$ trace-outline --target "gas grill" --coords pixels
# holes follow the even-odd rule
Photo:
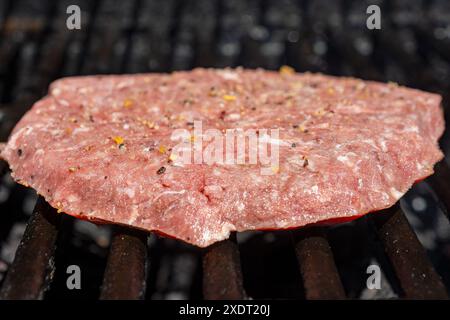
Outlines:
[[[249,298],[326,299],[369,298],[446,299],[450,290],[450,226],[432,246],[427,242],[450,217],[450,171],[445,158],[436,166],[434,175],[419,183],[395,206],[348,223],[330,227],[310,226],[296,230],[232,234],[231,238],[202,249],[141,231],[117,226],[98,226],[58,213],[32,191],[13,183],[5,163],[1,163],[0,200],[0,299],[53,299],[57,298],[112,299],[245,299]],[[261,67],[274,70],[288,64],[298,71],[311,71],[383,81],[390,81],[443,94],[443,108],[448,111],[450,86],[450,4],[446,1],[396,1],[198,0],[116,0],[66,0],[58,1],[0,0],[0,139],[5,142],[14,125],[32,104],[45,94],[51,81],[64,76],[116,73],[165,72],[202,67]],[[367,266],[371,264],[379,265],[383,273],[382,290],[366,290]],[[371,4],[380,5],[382,14],[382,30],[367,30],[366,25],[366,7]],[[66,25],[66,7],[78,4],[82,11],[81,30],[67,30]],[[82,289],[70,291],[66,285],[69,265],[80,265],[82,277]],[[441,140],[441,149],[448,151],[448,131]],[[417,222],[419,212],[428,217]]]

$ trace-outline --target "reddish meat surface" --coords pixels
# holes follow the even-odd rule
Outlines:
[[[418,180],[433,173],[433,165],[443,157],[437,142],[445,127],[438,95],[388,84],[311,74],[282,73],[257,70],[213,70],[197,69],[189,72],[116,76],[92,76],[61,79],[52,84],[49,95],[37,102],[16,126],[1,154],[11,167],[13,176],[18,182],[32,187],[59,211],[84,219],[111,222],[159,232],[202,247],[227,238],[231,231],[290,228],[337,218],[346,219],[391,206]],[[279,128],[279,138],[268,140],[279,147],[279,163],[271,175],[262,175],[260,164],[184,164],[171,157],[172,148],[180,142],[170,139],[175,129],[192,129],[192,122],[202,120],[203,129],[254,128]],[[188,144],[193,144],[198,137],[192,136]]]

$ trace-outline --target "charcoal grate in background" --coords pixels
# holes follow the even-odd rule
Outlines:
[[[394,209],[331,228],[304,228],[296,231],[250,232],[234,235],[231,239],[202,250],[177,241],[122,228],[95,225],[58,214],[40,198],[33,210],[36,194],[12,182],[4,162],[0,187],[0,264],[1,298],[149,299],[286,298],[447,298],[450,285],[450,229],[448,222],[450,199],[450,173],[445,159],[436,167],[436,174],[413,188]],[[45,94],[50,82],[62,76],[116,73],[161,72],[204,67],[244,66],[277,69],[286,63],[299,71],[311,71],[383,81],[390,81],[443,94],[443,108],[449,108],[450,76],[450,4],[446,1],[382,1],[212,0],[97,0],[66,0],[58,1],[6,0],[0,3],[0,139],[5,142],[13,126],[33,103]],[[375,292],[365,290],[367,265],[378,263],[383,271],[383,290]],[[367,5],[378,3],[383,12],[382,31],[369,31],[365,26]],[[78,4],[82,10],[82,30],[68,31],[65,26],[67,5]],[[68,290],[66,286],[68,265],[80,265],[82,272],[82,290]],[[448,151],[447,131],[441,142],[442,149]]]

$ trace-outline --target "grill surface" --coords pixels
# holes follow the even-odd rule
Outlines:
[[[0,139],[5,142],[12,127],[31,104],[45,94],[49,83],[58,77],[82,74],[153,72],[164,72],[202,66],[207,67],[242,66],[275,69],[286,63],[301,71],[316,71],[383,81],[396,81],[402,84],[440,93],[444,96],[443,108],[448,109],[450,76],[450,5],[445,1],[376,1],[383,10],[382,31],[369,31],[365,26],[367,1],[297,1],[293,0],[237,1],[202,0],[168,1],[145,0],[123,1],[106,0],[52,1],[0,1]],[[245,242],[246,235],[238,235],[203,250],[138,231],[123,228],[97,227],[58,214],[39,197],[30,218],[24,205],[36,196],[12,183],[5,173],[0,189],[1,225],[0,230],[1,250],[5,251],[16,227],[28,223],[13,261],[3,277],[0,299],[35,299],[60,297],[118,299],[204,298],[209,299],[281,298],[340,299],[357,297],[366,281],[352,272],[354,266],[346,267],[350,257],[363,257],[365,267],[375,255],[395,296],[407,298],[447,299],[450,280],[450,236],[434,250],[445,252],[437,258],[423,248],[400,206],[367,216],[340,229],[309,227],[294,231],[257,233]],[[449,217],[450,207],[450,172],[446,161],[436,165],[436,174],[418,185],[432,187],[431,196],[438,201],[430,215],[435,217],[440,209]],[[66,267],[72,264],[81,264],[84,277],[81,294],[65,289]],[[65,27],[66,7],[77,3],[82,9],[82,30],[68,31]],[[373,239],[361,252],[344,253],[347,239]],[[442,141],[442,149],[448,150],[447,131]],[[2,163],[1,172],[6,172],[6,165]],[[357,273],[367,276],[360,267]]]

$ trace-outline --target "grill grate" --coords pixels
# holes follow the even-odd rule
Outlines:
[[[444,285],[428,259],[426,253],[409,224],[401,208],[397,205],[373,216],[377,227],[379,237],[392,264],[397,276],[405,298],[414,299],[449,299]]]
[[[300,71],[309,70],[385,81],[392,80],[408,85],[439,92],[448,98],[450,78],[450,40],[435,38],[436,31],[448,25],[448,21],[436,18],[439,12],[450,12],[444,1],[414,1],[414,10],[409,10],[398,1],[379,1],[388,16],[383,18],[385,31],[371,33],[364,28],[365,12],[364,1],[336,2],[281,0],[266,0],[262,6],[258,1],[115,1],[111,0],[91,1],[39,1],[0,1],[0,109],[0,140],[5,141],[13,126],[30,105],[45,93],[50,82],[58,77],[80,74],[166,71],[203,66],[221,67],[238,65],[276,69],[282,64],[290,64]],[[71,218],[60,216],[40,196],[0,291],[1,299],[41,299],[55,276],[55,246],[66,245],[61,239],[72,232]],[[383,247],[401,291],[400,296],[406,298],[448,299],[447,290],[432,265],[400,207],[396,206],[366,218]],[[154,285],[153,265],[159,263],[157,254],[153,254],[147,233],[117,226],[112,239],[99,295],[100,299],[143,299]],[[328,239],[328,228],[308,227],[291,232],[291,248],[297,259],[302,288],[306,299],[342,299],[348,296],[332,249],[340,244]],[[230,239],[216,244],[200,252],[203,297],[207,299],[247,299],[246,277],[241,268],[240,246],[234,234]],[[447,164],[443,161],[436,166],[436,174],[426,180],[433,190],[443,211],[450,215],[450,171]],[[65,31],[65,8],[76,2],[83,10],[83,25],[80,31]],[[423,19],[408,20],[401,15],[408,11],[409,17],[426,12]],[[338,14],[330,19],[332,11]],[[446,150],[445,137],[442,148]]]
[[[141,299],[145,296],[145,292],[147,255],[147,241],[148,235],[143,232],[121,228],[114,234],[110,250],[104,277],[100,299]]]
[[[231,239],[214,244],[207,249],[203,256],[203,290],[204,298],[209,299],[243,299],[247,296],[243,287],[242,272],[240,264],[239,250],[236,241],[235,233],[231,238]]]
[[[346,296],[334,261],[332,252],[325,234],[322,228],[314,227],[310,227],[295,232],[294,237],[296,254],[305,288],[307,299],[342,299]]]
[[[8,275],[5,280],[0,295],[0,299],[37,299],[41,298],[52,277],[54,263],[53,259],[60,220],[60,215],[55,214],[55,210],[51,207],[41,198],[40,198],[36,205],[33,213],[16,254],[14,262],[9,270]]]
[[[16,257],[4,282],[0,295],[1,299],[40,299],[53,276],[53,261],[55,244],[60,224],[61,216],[40,197],[16,254]],[[383,245],[396,273],[405,298],[414,299],[447,299],[448,296],[444,285],[428,259],[424,250],[407,221],[400,207],[396,205],[385,212],[374,214],[373,220]],[[145,296],[147,253],[147,233],[119,227],[113,237],[103,282],[100,299],[139,299]],[[345,293],[323,228],[309,227],[295,231],[293,235],[295,249],[308,299],[344,299]],[[206,249],[203,255],[203,291],[205,299],[244,299],[246,295],[243,285],[238,246],[235,235],[230,239],[215,244]]]

